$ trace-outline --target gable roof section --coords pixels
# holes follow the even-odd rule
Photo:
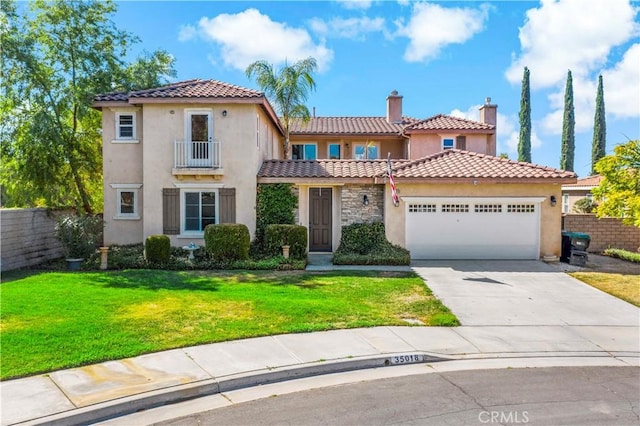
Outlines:
[[[518,162],[478,153],[454,149],[448,150],[416,160],[392,160],[392,168],[394,176],[399,182],[469,182],[475,180],[480,181],[506,183],[532,183],[536,182],[571,183],[576,181],[575,173],[529,163]],[[368,179],[378,183],[378,179],[387,177],[387,160],[326,160],[310,161],[288,160],[272,160],[264,162],[258,174],[258,179],[264,182],[270,181],[291,182],[316,179],[337,180]]]
[[[591,190],[599,185],[603,178],[601,175],[595,175],[593,176],[589,176],[584,178],[578,179],[576,183],[563,185],[562,190],[568,191],[572,191],[572,190],[576,191]]]
[[[403,121],[399,123],[389,123],[385,117],[313,117],[306,123],[299,119],[292,120],[290,131],[290,135],[379,135],[400,136],[404,127],[409,123],[415,122],[417,120],[403,116]]]
[[[443,114],[439,114],[423,120],[417,121],[408,125],[404,128],[403,132],[408,134],[418,132],[443,131],[449,130],[453,131],[457,131],[461,130],[484,133],[491,133],[495,132],[495,126],[471,120],[451,116]]]

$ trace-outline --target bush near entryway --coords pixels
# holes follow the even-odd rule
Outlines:
[[[243,224],[213,224],[206,227],[204,237],[206,250],[210,255],[213,260],[220,261],[249,260],[250,235],[247,226]]]
[[[396,245],[391,244],[386,238],[384,224],[381,222],[373,223],[360,223],[344,226],[342,228],[342,233],[340,245],[334,254],[333,264],[381,265],[409,265],[410,261],[410,255],[409,251]]]
[[[152,264],[160,264],[169,262],[171,251],[170,238],[165,235],[149,235],[145,241],[144,251],[145,259]]]
[[[282,254],[282,246],[286,245],[290,246],[290,257],[294,259],[302,259],[306,258],[307,238],[307,228],[299,225],[275,224],[271,224],[266,227],[265,234],[265,248],[267,253],[272,256],[277,256]]]

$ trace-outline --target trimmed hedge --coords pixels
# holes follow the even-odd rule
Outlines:
[[[144,248],[144,254],[145,258],[149,263],[158,264],[166,263],[169,261],[171,252],[170,238],[165,235],[151,235],[146,238]]]
[[[267,253],[273,256],[279,256],[282,252],[282,246],[286,245],[290,245],[290,257],[294,259],[304,259],[306,255],[308,236],[306,227],[298,225],[278,224],[272,224],[266,226],[265,235],[265,249]]]
[[[607,248],[603,254],[609,256],[617,258],[634,263],[640,263],[640,252],[633,252],[621,249],[611,248]]]
[[[214,224],[206,226],[204,234],[205,246],[206,251],[210,254],[211,258],[217,261],[222,261],[245,260],[249,259],[250,237],[249,231],[246,225],[242,224]]]
[[[340,245],[334,254],[333,260],[333,264],[372,265],[410,265],[410,254],[408,250],[393,244],[386,240],[384,224],[380,222],[374,223],[361,223],[344,226],[342,228],[342,235]]]

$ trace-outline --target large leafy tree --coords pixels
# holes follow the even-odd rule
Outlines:
[[[529,70],[526,66],[523,73],[520,110],[519,114],[520,128],[518,148],[518,161],[531,162],[531,116],[530,93],[530,74]]]
[[[565,170],[574,171],[575,143],[575,118],[573,96],[572,74],[569,69],[567,76],[564,103],[563,132],[562,131],[561,151],[560,168]]]
[[[592,191],[599,203],[596,212],[599,217],[608,216],[622,218],[624,223],[640,227],[640,140],[633,140],[615,147],[613,155],[605,156],[596,163],[595,171],[603,176],[600,185]]]
[[[99,131],[101,127],[100,114],[91,108],[93,97],[98,93],[160,83],[165,78],[174,74],[172,58],[164,52],[148,54],[130,66],[123,61],[129,47],[138,41],[135,37],[116,28],[110,17],[115,13],[115,5],[109,1],[94,1],[52,2],[38,0],[17,6],[12,0],[0,2],[1,12],[3,82],[0,100],[1,152],[3,163],[0,179],[4,206],[26,206],[41,205],[50,206],[75,205],[89,214],[101,205],[102,187],[101,139]],[[142,65],[150,66],[139,74]]]
[[[594,129],[592,145],[592,168],[591,173],[593,175],[597,173],[596,168],[597,162],[606,155],[606,125],[602,75],[599,75],[596,99],[596,106],[594,120]]]
[[[298,119],[308,122],[311,114],[305,104],[311,91],[315,89],[315,82],[312,75],[317,69],[317,61],[310,56],[291,65],[286,64],[276,72],[273,66],[265,61],[257,61],[249,65],[246,70],[247,78],[253,78],[263,91],[280,116],[285,138],[283,147],[286,158],[290,157],[290,142],[289,137],[290,127],[293,120]]]

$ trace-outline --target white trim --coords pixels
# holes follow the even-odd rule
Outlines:
[[[120,141],[125,141],[129,143],[135,143],[132,141],[136,140],[137,132],[137,111],[133,110],[123,111],[115,111],[115,140]],[[120,135],[121,128],[120,121],[121,116],[132,116],[132,124],[130,125],[132,132],[132,137],[125,137]],[[126,126],[127,128],[130,126]]]
[[[561,187],[562,191],[568,191],[566,192],[575,191],[590,191],[599,186],[597,185],[588,185],[584,186],[563,186]]]
[[[225,184],[219,183],[174,183],[175,188],[188,189],[216,189],[223,188]]]
[[[406,203],[419,203],[427,201],[438,203],[471,203],[480,202],[484,203],[488,200],[500,200],[501,202],[526,203],[541,203],[547,199],[547,197],[507,197],[498,196],[476,197],[432,197],[426,196],[422,197],[410,196],[404,196],[400,199]]]
[[[456,146],[456,137],[454,136],[445,136],[441,137],[441,148],[443,151],[445,150],[458,148]],[[445,148],[444,143],[445,140],[451,140],[452,142],[452,146],[450,147]]]
[[[125,112],[123,113],[132,112],[136,112],[140,110],[141,110],[141,108],[132,106],[128,107],[122,106],[124,107],[109,107],[108,109],[113,112],[117,113],[118,112]]]
[[[111,143],[116,144],[138,144],[140,140],[136,139],[123,139],[117,140],[117,139],[115,140],[111,140]]]
[[[188,231],[185,229],[186,223],[185,217],[186,211],[185,203],[186,193],[192,193],[211,192],[215,193],[215,224],[219,223],[219,214],[220,200],[218,187],[208,186],[210,184],[201,184],[205,186],[195,184],[185,186],[180,188],[180,231],[179,238],[200,238],[204,237],[204,231]]]
[[[111,188],[118,189],[138,189],[142,187],[142,184],[133,184],[123,183],[125,184],[111,183],[113,184],[109,184]]]

